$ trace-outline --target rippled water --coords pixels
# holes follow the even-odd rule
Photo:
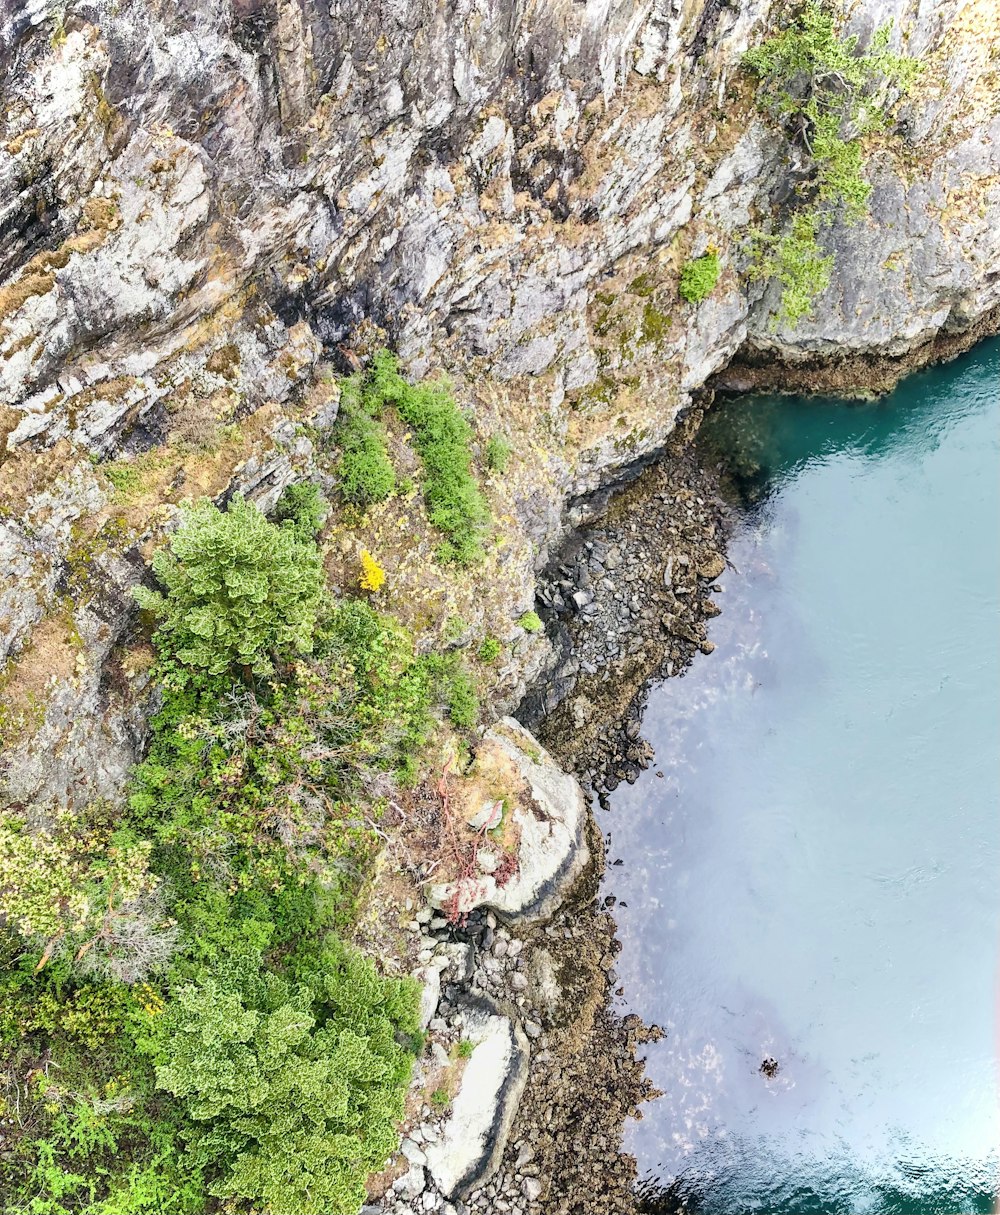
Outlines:
[[[637,1154],[651,1211],[697,1210],[711,1215],[991,1211],[1000,1185],[997,962],[1000,949],[1000,491],[1000,344],[994,340],[953,365],[915,376],[890,398],[870,404],[761,398],[736,400],[715,411],[703,439],[737,476],[746,501],[710,634],[718,649],[651,693],[644,728],[658,758],[634,787],[620,786],[602,823],[610,836],[608,891],[619,897],[621,1004],[669,1030],[666,1039],[648,1049],[648,1073],[665,1095],[648,1106],[625,1145]]]

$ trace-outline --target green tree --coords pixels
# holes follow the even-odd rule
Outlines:
[[[212,675],[221,675],[237,664],[263,676],[273,672],[275,661],[310,652],[323,586],[321,557],[315,544],[302,539],[293,526],[280,527],[270,523],[256,507],[237,495],[224,513],[206,499],[186,511],[181,525],[168,547],[154,555],[152,566],[166,593],[137,588],[135,595],[141,606],[153,612],[161,620],[157,640],[161,649],[185,666]]]
[[[864,175],[864,137],[887,129],[891,109],[910,87],[923,67],[916,59],[890,50],[891,21],[876,30],[866,51],[860,52],[858,36],[839,36],[833,16],[818,0],[807,0],[797,17],[778,33],[744,55],[743,65],[760,79],[759,107],[782,125],[793,143],[799,145],[812,162],[812,178],[799,192],[805,203],[794,217],[790,231],[781,237],[756,233],[752,278],[776,277],[783,287],[779,318],[791,323],[810,312],[814,301],[829,283],[832,258],[822,252],[818,239],[821,226],[831,224],[840,209],[848,221],[858,221],[865,216],[872,187]]]
[[[380,1168],[394,1148],[413,1056],[396,1039],[416,1032],[416,992],[413,984],[379,977],[370,961],[333,942],[322,948],[314,962],[298,968],[295,981],[260,971],[260,957],[247,956],[199,983],[182,986],[166,1013],[157,1084],[183,1101],[190,1117],[205,1126],[204,1134],[193,1139],[192,1150],[216,1178],[209,1188],[215,1196],[248,1199],[256,1209],[280,1215],[353,1215],[364,1201],[365,1175]]]

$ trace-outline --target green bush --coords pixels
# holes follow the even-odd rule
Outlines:
[[[510,444],[502,437],[498,435],[491,435],[487,441],[484,450],[484,458],[486,466],[490,471],[502,474],[506,472],[512,452]]]
[[[0,1066],[19,1103],[17,1118],[4,1121],[0,1176],[5,1208],[28,1215],[308,1215],[353,1215],[363,1200],[365,1179],[394,1150],[412,1058],[419,1046],[414,985],[378,976],[372,963],[340,944],[376,849],[385,785],[380,768],[411,778],[443,709],[460,728],[474,726],[478,710],[473,683],[459,653],[417,654],[411,634],[361,600],[334,601],[322,588],[316,533],[323,506],[314,486],[285,494],[272,524],[239,498],[225,514],[206,502],[189,511],[156,568],[165,590],[141,599],[159,615],[157,676],[162,696],[146,758],[134,771],[126,808],[93,804],[82,817],[65,812],[40,831],[11,816],[0,824],[0,891],[8,914],[0,927]],[[263,673],[293,655],[284,670]]]
[[[294,980],[261,969],[261,956],[249,954],[196,983],[181,985],[164,1015],[163,1040],[157,1051],[156,1084],[181,1100],[189,1117],[206,1130],[191,1137],[192,1152],[212,1179],[208,1190],[217,1197],[246,1199],[254,1208],[285,1215],[354,1215],[364,1201],[366,1174],[380,1168],[394,1149],[413,1057],[396,1039],[417,1030],[415,985],[378,977],[370,961],[330,942],[310,967],[299,967]]]
[[[323,585],[322,567],[317,547],[298,538],[294,529],[269,524],[257,507],[236,495],[224,513],[206,499],[187,511],[168,548],[159,550],[151,564],[166,594],[139,588],[134,593],[141,606],[159,617],[158,644],[184,667],[218,676],[240,665],[259,675],[270,674],[278,661],[309,652]]]
[[[819,226],[832,222],[839,208],[850,222],[864,217],[872,187],[864,177],[864,136],[887,129],[890,106],[909,89],[923,67],[916,59],[889,50],[892,22],[877,29],[866,52],[859,53],[857,36],[839,37],[832,14],[817,0],[807,0],[797,17],[778,33],[744,55],[743,64],[761,80],[760,106],[777,120],[813,162],[813,180],[799,191],[805,200],[805,214],[794,217],[789,234],[762,241],[758,238],[752,272],[756,277],[777,277],[783,288],[779,318],[791,323],[810,312],[813,302],[829,283],[831,260],[823,257],[816,238]]]
[[[342,452],[338,469],[341,480],[341,490],[348,501],[362,506],[384,500],[391,495],[395,487],[395,474],[388,454],[384,430],[378,420],[378,403],[366,400],[361,388],[360,377],[352,377],[343,384],[336,434]]]
[[[716,251],[710,251],[686,263],[682,271],[679,284],[679,293],[683,299],[692,304],[699,304],[709,295],[717,284],[720,273],[719,257]]]
[[[519,626],[529,633],[535,633],[541,631],[543,626],[540,618],[535,611],[531,610],[522,614],[518,621]]]
[[[322,528],[329,511],[329,507],[318,485],[308,481],[291,484],[284,490],[275,507],[274,518],[276,522],[283,523],[292,528],[301,540],[308,541],[313,540]]]
[[[412,431],[416,448],[424,466],[423,487],[430,523],[448,537],[438,549],[439,559],[467,566],[483,557],[483,536],[490,519],[489,509],[472,473],[471,444],[472,428],[443,384],[427,383],[412,386],[399,374],[396,360],[387,350],[375,355],[361,393],[364,409],[376,417],[387,405],[393,407]]]
[[[459,663],[455,663],[447,676],[446,693],[446,704],[449,717],[453,724],[462,729],[470,729],[475,725],[478,715],[479,705],[474,682],[469,672]]]
[[[489,636],[484,639],[480,646],[478,653],[478,657],[480,661],[486,664],[491,664],[495,662],[502,652],[502,646],[500,641],[496,637]]]

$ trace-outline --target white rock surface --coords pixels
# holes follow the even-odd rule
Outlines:
[[[447,1197],[461,1197],[487,1180],[498,1167],[528,1073],[528,1044],[521,1030],[484,1000],[465,1010],[463,1036],[475,1046],[465,1065],[460,1085],[438,1140],[425,1146],[428,1169],[437,1188]]]

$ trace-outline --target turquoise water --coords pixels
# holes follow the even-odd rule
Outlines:
[[[710,634],[718,649],[651,692],[643,728],[657,759],[634,787],[620,786],[601,822],[610,837],[607,891],[619,898],[621,1005],[666,1028],[666,1039],[648,1048],[648,1075],[663,1092],[629,1133],[650,1211],[700,1210],[708,1215],[991,1211],[1000,1185],[997,967],[1000,941],[1000,344],[993,340],[953,365],[923,373],[877,404],[748,397],[717,407],[702,435],[708,458],[722,460],[740,485],[742,509]]]

